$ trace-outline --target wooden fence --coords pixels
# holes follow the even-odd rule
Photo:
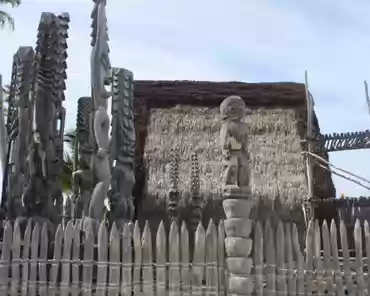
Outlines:
[[[200,223],[195,233],[193,254],[189,253],[189,236],[185,223],[179,228],[176,223],[172,223],[168,236],[162,222],[159,226],[154,244],[152,244],[152,237],[148,224],[140,231],[138,223],[124,226],[123,234],[119,234],[114,224],[109,234],[105,224],[101,224],[96,238],[91,224],[81,232],[81,222],[74,224],[70,221],[65,228],[59,226],[53,239],[49,238],[46,224],[41,229],[39,224],[34,225],[29,221],[22,237],[18,221],[12,225],[9,221],[3,230],[3,237],[0,272],[0,296],[7,295],[66,295],[110,295],[187,295],[225,295],[224,242],[224,229],[222,221],[217,229],[211,220],[206,231]]]
[[[320,228],[318,221],[311,221],[307,229],[305,253],[301,254],[298,242],[298,233],[295,225],[279,222],[275,232],[268,221],[263,228],[259,222],[254,226],[254,249],[253,253],[254,265],[253,275],[255,283],[255,295],[369,295],[370,289],[370,278],[368,273],[370,260],[370,229],[367,221],[363,228],[357,219],[354,230],[355,252],[352,259],[348,247],[346,226],[342,220],[338,229],[334,220],[329,227],[325,221]],[[362,247],[365,238],[365,248]]]
[[[184,223],[180,228],[173,222],[167,235],[162,222],[153,237],[147,223],[141,232],[138,224],[125,226],[121,235],[114,225],[109,233],[105,225],[101,224],[96,237],[91,224],[82,232],[80,223],[68,222],[65,228],[60,225],[52,239],[48,234],[46,226],[34,225],[29,221],[26,230],[22,233],[17,222],[12,225],[9,221],[3,230],[0,272],[0,295],[66,295],[106,295],[110,296],[119,295],[125,296],[132,295],[203,295],[227,295],[227,274],[224,265],[224,228],[222,220],[217,227],[211,220],[206,231],[201,224],[197,228],[194,240],[194,251],[190,253],[188,232]],[[253,255],[254,266],[250,275],[254,282],[254,295],[366,295],[370,288],[369,266],[370,246],[370,226],[366,221],[363,228],[357,220],[354,230],[355,244],[355,258],[351,258],[347,242],[347,229],[342,221],[338,230],[334,220],[329,227],[325,222],[320,228],[317,221],[311,221],[307,230],[305,253],[302,253],[298,241],[298,233],[295,225],[279,222],[274,228],[268,221],[262,225],[259,221],[253,227]]]

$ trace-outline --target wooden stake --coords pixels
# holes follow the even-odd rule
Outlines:
[[[313,100],[309,93],[308,88],[308,78],[307,71],[305,71],[305,88],[307,107],[307,127],[306,131],[307,145],[307,151],[312,152],[312,148],[313,128]],[[308,155],[306,158],[307,182],[308,180],[308,201],[314,197],[313,186],[313,173],[312,158]],[[314,219],[313,214],[314,216],[312,204],[309,204],[309,215],[308,220]]]

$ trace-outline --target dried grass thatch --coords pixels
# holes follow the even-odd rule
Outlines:
[[[201,181],[200,192],[205,201],[210,199],[221,200],[221,186],[220,178],[222,170],[219,137],[220,126],[221,122],[218,108],[199,107],[179,105],[173,108],[151,109],[144,152],[144,157],[148,165],[149,173],[148,180],[148,194],[159,201],[165,201],[170,187],[169,173],[170,157],[170,150],[177,147],[180,151],[180,180],[179,185],[182,207],[191,196],[191,154],[195,152],[198,154]],[[251,185],[254,196],[257,200],[270,202],[279,198],[282,204],[291,208],[301,204],[307,196],[304,161],[301,155],[300,137],[297,130],[297,115],[295,109],[265,109],[261,108],[255,110],[245,119],[250,125],[249,149],[251,158]]]

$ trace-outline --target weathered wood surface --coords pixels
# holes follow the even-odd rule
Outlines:
[[[225,295],[224,243],[223,222],[218,227],[211,220],[206,230],[200,223],[196,231],[194,253],[190,255],[189,235],[185,222],[180,227],[175,221],[167,234],[162,222],[154,237],[147,222],[142,230],[137,222],[133,228],[127,223],[120,234],[114,223],[110,230],[102,223],[98,229],[87,221],[81,228],[81,221],[74,223],[70,220],[65,227],[59,226],[54,235],[48,234],[46,225],[29,222],[22,236],[18,221],[13,224],[9,222],[4,223],[0,259],[0,295],[59,295],[110,296],[119,295],[123,296],[140,295],[150,296],[191,295]]]
[[[370,131],[366,129],[366,131],[339,133],[320,135],[317,137],[316,141],[320,143],[318,150],[323,151],[329,152],[349,150],[368,149],[370,148]]]
[[[317,220],[311,220],[308,226],[305,245],[305,251],[301,253],[301,247],[298,242],[298,234],[296,225],[279,221],[276,225],[272,225],[270,221],[266,221],[263,228],[260,222],[256,222],[254,230],[253,249],[254,270],[253,274],[255,285],[255,291],[253,295],[286,295],[290,296],[297,295],[368,295],[370,278],[367,272],[370,268],[367,264],[368,260],[364,260],[365,256],[370,257],[370,228],[367,222],[362,228],[360,221],[356,222],[354,230],[355,246],[355,257],[351,258],[348,248],[347,231],[342,220],[338,226],[333,220],[329,228],[326,221],[320,226]],[[343,255],[341,259],[338,254]]]
[[[224,246],[225,232],[223,221],[217,227],[211,219],[206,229],[201,223],[194,234],[194,251],[190,254],[189,234],[186,224],[179,225],[174,221],[168,231],[161,222],[154,236],[147,222],[141,230],[138,223],[125,225],[121,234],[115,224],[109,229],[102,223],[98,229],[87,222],[83,228],[80,221],[75,223],[69,222],[65,227],[59,226],[54,234],[49,233],[46,226],[29,222],[23,234],[18,223],[5,223],[2,230],[2,239],[0,273],[0,295],[89,295],[120,296],[144,295],[153,296],[228,295],[226,289],[228,276],[225,267],[225,250]],[[255,223],[254,230],[252,258],[255,264],[251,274],[255,289],[253,295],[349,295],[367,295],[370,288],[369,266],[370,248],[370,230],[368,221],[362,226],[358,220],[354,227],[355,249],[354,258],[348,249],[347,232],[342,221],[338,226],[333,220],[328,227],[327,221],[321,225],[316,221],[310,221],[307,231],[305,251],[301,252],[296,225],[279,221],[274,225],[269,221]]]

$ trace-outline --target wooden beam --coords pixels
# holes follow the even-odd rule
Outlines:
[[[366,149],[370,149],[370,130],[358,132],[339,133],[327,134],[323,135],[319,135],[314,141],[319,142],[318,148],[316,150],[320,151],[333,152],[338,151],[355,150]]]

